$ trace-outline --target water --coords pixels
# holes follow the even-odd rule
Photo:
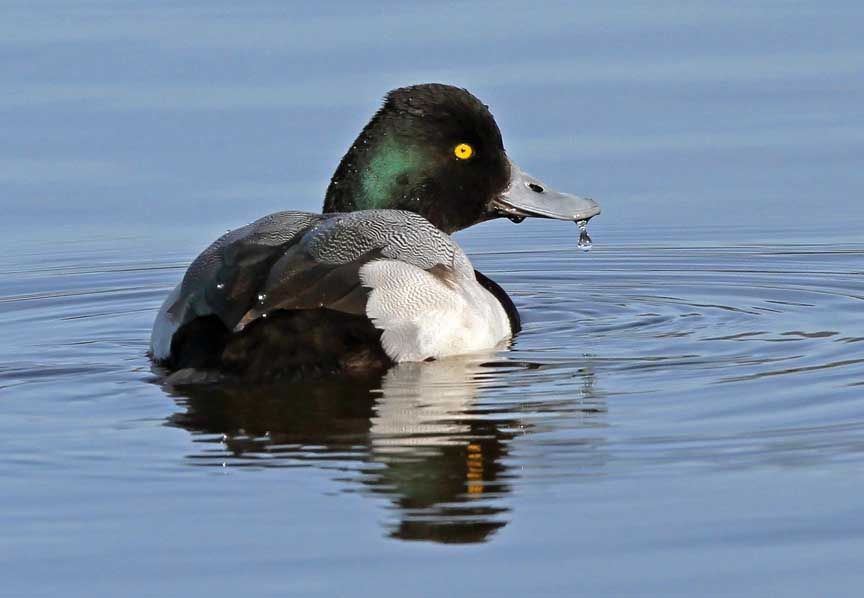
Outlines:
[[[4,596],[295,595],[549,595],[764,596],[857,595],[862,581],[864,461],[864,207],[861,8],[851,2],[815,9],[769,6],[655,3],[627,8],[549,3],[528,19],[518,5],[452,4],[429,10],[386,3],[371,11],[346,4],[307,8],[190,3],[185,7],[88,2],[12,4],[0,22],[0,69],[8,90],[0,100],[0,207],[0,448],[0,568]],[[573,224],[535,220],[490,222],[456,235],[477,267],[509,290],[526,324],[508,351],[432,363],[406,364],[365,382],[186,391],[162,387],[144,354],[157,306],[199,250],[226,230],[277,209],[318,209],[331,170],[388,88],[427,79],[465,84],[493,108],[513,160],[557,189],[596,197],[605,211],[590,223],[595,247],[583,254]]]
[[[579,236],[577,244],[577,247],[586,252],[592,248],[592,241],[588,233],[588,221],[582,220],[576,223],[579,230]]]

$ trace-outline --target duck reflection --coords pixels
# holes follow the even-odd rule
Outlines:
[[[390,535],[404,539],[424,539],[445,542],[481,542],[505,524],[508,511],[503,499],[510,489],[506,481],[509,476],[502,462],[517,423],[514,419],[492,420],[471,411],[481,384],[480,376],[483,369],[480,363],[462,360],[443,360],[438,362],[401,364],[391,369],[382,381],[381,395],[376,402],[369,433],[370,453],[374,461],[386,465],[375,482],[376,488],[387,488],[401,513],[400,524]]]
[[[217,435],[205,449],[189,458],[204,466],[230,462],[232,466],[286,466],[308,461],[322,467],[337,466],[343,479],[346,463],[360,463],[359,486],[391,499],[397,522],[390,525],[389,534],[395,538],[453,543],[483,542],[508,522],[509,513],[506,498],[510,490],[508,479],[513,475],[504,463],[510,441],[521,427],[513,417],[475,408],[478,394],[502,374],[502,363],[495,366],[485,363],[489,355],[396,365],[381,377],[262,387],[178,387],[170,389],[182,411],[171,416],[167,422],[198,435]]]

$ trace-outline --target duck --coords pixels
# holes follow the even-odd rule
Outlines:
[[[282,210],[225,233],[195,258],[157,313],[151,334],[150,357],[166,371],[210,371],[239,380],[300,379],[381,371],[397,363],[429,361],[494,349],[521,331],[521,318],[513,301],[499,285],[478,271],[451,235],[476,224],[503,217],[517,223],[530,217],[586,222],[601,212],[595,200],[557,191],[520,169],[507,155],[498,125],[488,106],[464,88],[438,83],[426,83],[393,89],[342,158],[326,189],[322,214]]]

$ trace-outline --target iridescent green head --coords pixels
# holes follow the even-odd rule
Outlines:
[[[326,193],[324,212],[345,212],[370,209],[402,209],[419,213],[443,231],[450,233],[498,216],[507,216],[515,220],[531,216],[577,219],[569,212],[561,216],[554,207],[543,213],[523,207],[522,195],[533,201],[574,197],[555,193],[520,171],[506,156],[499,128],[487,107],[466,90],[444,84],[424,84],[392,90],[385,98],[384,104],[362,131],[337,168]],[[588,218],[599,212],[598,207]]]

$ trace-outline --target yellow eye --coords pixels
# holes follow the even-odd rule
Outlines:
[[[474,155],[474,150],[472,146],[466,143],[459,143],[453,150],[454,154],[457,158],[461,160],[465,160],[470,158]]]

